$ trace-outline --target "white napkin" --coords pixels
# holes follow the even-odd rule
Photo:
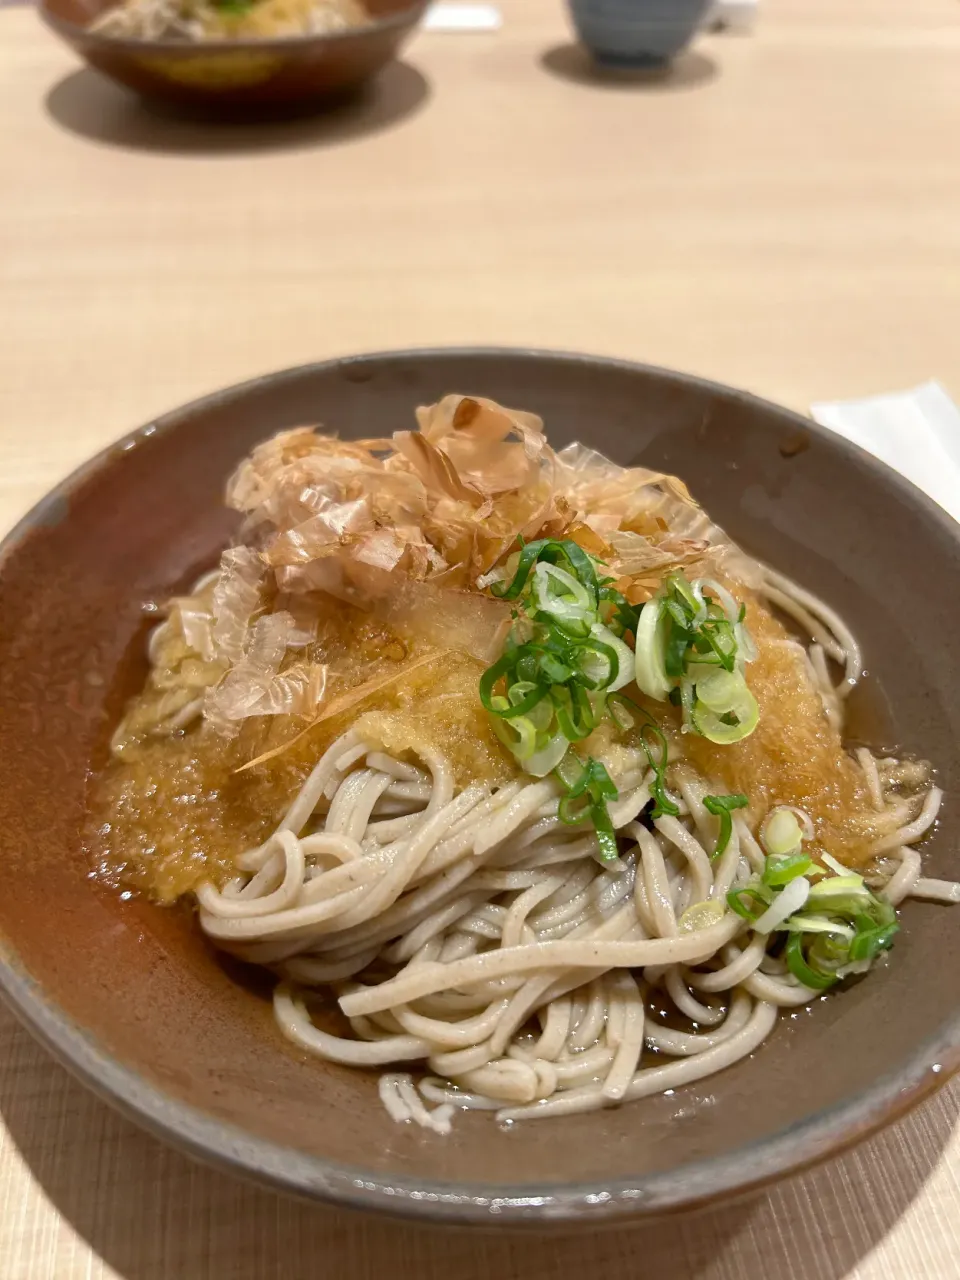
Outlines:
[[[939,383],[931,381],[912,390],[855,401],[814,404],[810,412],[816,421],[844,436],[896,470],[925,492],[960,522],[960,411]]]
[[[423,25],[424,30],[438,32],[477,32],[498,30],[502,25],[502,16],[498,8],[493,4],[473,3],[438,2],[431,5],[426,14]]]

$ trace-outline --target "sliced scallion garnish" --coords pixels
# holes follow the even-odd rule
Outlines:
[[[508,584],[495,584],[490,588],[493,595],[506,600],[515,600],[519,598],[535,565],[541,560],[549,565],[564,566],[569,572],[586,590],[595,607],[599,602],[600,588],[593,560],[579,545],[571,540],[540,539],[526,544],[521,548],[513,580]]]
[[[869,929],[861,929],[850,943],[848,955],[850,962],[856,962],[875,959],[880,952],[889,948],[892,944],[893,937],[899,929],[899,925],[895,922],[890,924]]]
[[[767,855],[762,880],[765,885],[773,887],[782,887],[798,876],[806,874],[812,867],[812,860],[806,853],[797,853],[784,856]]]
[[[674,817],[679,815],[679,807],[669,796],[666,789],[665,772],[668,761],[668,746],[665,736],[659,726],[651,720],[644,724],[640,732],[641,742],[654,777],[650,790],[655,805],[650,815],[654,820],[665,815]]]
[[[570,751],[554,773],[565,788],[565,793],[559,801],[558,816],[564,824],[577,825],[588,820],[592,822],[596,833],[602,861],[614,861],[618,856],[616,838],[607,803],[618,798],[618,791],[603,764],[592,757],[582,762]]]
[[[727,893],[727,904],[737,914],[752,924],[762,915],[772,900],[772,894],[767,887],[756,881],[741,887],[733,889]]]
[[[756,652],[743,624],[746,608],[736,602],[724,586],[707,578],[690,583],[680,572],[668,576],[660,593],[641,608],[636,626],[635,677],[640,690],[656,701],[673,701],[682,708],[684,729],[694,731],[716,743],[726,745],[740,741],[756,729],[760,710],[745,680],[743,667]]]
[[[842,874],[828,874],[805,853],[800,851],[784,856],[767,855],[763,876],[756,876],[727,895],[728,905],[760,933],[784,932],[788,936],[784,954],[791,973],[805,985],[815,990],[825,989],[847,975],[864,972],[881,952],[889,948],[899,927],[895,909],[889,901],[871,891],[861,877],[829,858]]]
[[[791,933],[787,941],[784,955],[789,970],[801,984],[813,990],[824,990],[834,985],[838,980],[836,974],[832,974],[810,964],[804,954],[801,933]]]
[[[706,900],[692,904],[683,912],[678,921],[678,930],[682,933],[693,932],[713,926],[721,921],[725,913],[722,902],[714,900]]]
[[[722,854],[728,846],[732,835],[732,812],[737,809],[744,808],[750,804],[747,795],[737,793],[728,795],[706,795],[703,800],[704,806],[708,811],[719,819],[719,833],[715,848],[711,856],[715,858]]]
[[[800,849],[804,838],[804,831],[796,814],[789,806],[779,806],[769,813],[760,830],[760,840],[766,852],[772,855],[781,856],[792,854]]]
[[[667,743],[660,729],[645,710],[630,703],[618,690],[634,679],[634,653],[622,637],[637,628],[638,610],[613,588],[611,580],[598,576],[597,563],[572,540],[543,539],[523,545],[508,563],[513,566],[511,579],[491,585],[492,594],[517,604],[502,656],[482,675],[478,693],[497,734],[525,770],[540,778],[555,769],[568,790],[560,802],[562,821],[593,821],[604,859],[616,858],[616,840],[606,803],[619,793],[601,763],[589,760],[583,768],[568,747],[587,738],[607,715],[624,732],[644,720],[640,739],[654,776],[652,788],[655,816],[680,812],[665,791]]]

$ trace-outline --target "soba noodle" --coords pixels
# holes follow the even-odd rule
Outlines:
[[[450,752],[427,740],[396,751],[362,716],[348,711],[346,728],[319,754],[264,840],[234,854],[234,872],[219,885],[207,879],[194,888],[200,926],[216,947],[277,974],[274,1010],[279,1031],[299,1048],[326,1061],[379,1071],[382,1104],[393,1118],[447,1134],[456,1109],[492,1110],[504,1122],[594,1111],[702,1080],[755,1052],[773,1029],[779,1012],[818,1000],[826,984],[804,985],[784,957],[784,902],[815,892],[801,875],[767,897],[765,914],[745,917],[729,907],[770,869],[773,820],[796,827],[798,843],[814,839],[815,823],[803,807],[779,805],[760,823],[745,797],[729,796],[726,779],[705,773],[691,753],[695,735],[667,728],[661,768],[641,740],[600,740],[594,752],[613,788],[608,810],[617,856],[602,860],[592,822],[564,819],[564,777],[513,775],[463,782]],[[942,796],[925,766],[859,750],[854,763],[869,819],[869,843],[861,857],[868,883],[894,906],[910,895],[944,903],[960,901],[960,886],[923,877],[916,846],[935,823]],[[846,697],[863,674],[857,639],[830,607],[774,570],[761,569],[750,597],[788,615],[809,641],[799,663],[834,729],[843,725]],[[167,681],[158,732],[174,737],[210,731],[197,724],[225,681],[214,672],[206,688]],[[183,634],[196,625],[212,587],[209,576],[178,609]],[[167,620],[150,641],[156,673],[172,632]],[[825,853],[840,889],[861,879]],[[243,626],[259,627],[250,598]],[[660,811],[656,797],[669,796],[673,812]],[[330,1000],[338,1007],[341,1025],[330,1023]]]

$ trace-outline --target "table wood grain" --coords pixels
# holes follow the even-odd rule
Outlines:
[[[506,27],[496,36],[421,36],[361,106],[319,121],[225,130],[157,117],[78,66],[24,7],[0,11],[0,526],[7,527],[71,467],[122,432],[189,398],[256,373],[334,354],[388,347],[474,342],[582,349],[691,369],[803,408],[813,400],[866,394],[938,377],[958,396],[957,337],[960,305],[960,7],[955,0],[766,0],[755,37],[706,37],[665,82],[597,84],[571,43],[560,0],[505,0]],[[960,1088],[952,1087],[860,1150],[742,1205],[654,1227],[565,1240],[441,1234],[300,1205],[203,1169],[137,1131],[80,1087],[0,1010],[0,1279],[5,1280],[291,1280],[332,1275],[418,1280],[499,1276],[748,1280],[787,1273],[795,1280],[899,1280],[960,1275]]]

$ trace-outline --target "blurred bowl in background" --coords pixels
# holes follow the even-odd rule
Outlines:
[[[712,5],[712,0],[567,0],[578,37],[596,61],[603,65],[626,67],[662,66],[686,48],[702,25]]]
[[[196,42],[123,38],[89,30],[89,24],[113,4],[116,0],[39,0],[41,18],[93,68],[144,97],[220,116],[311,111],[342,99],[368,81],[393,59],[422,17],[428,0],[365,0],[373,19],[370,23],[331,34]]]

